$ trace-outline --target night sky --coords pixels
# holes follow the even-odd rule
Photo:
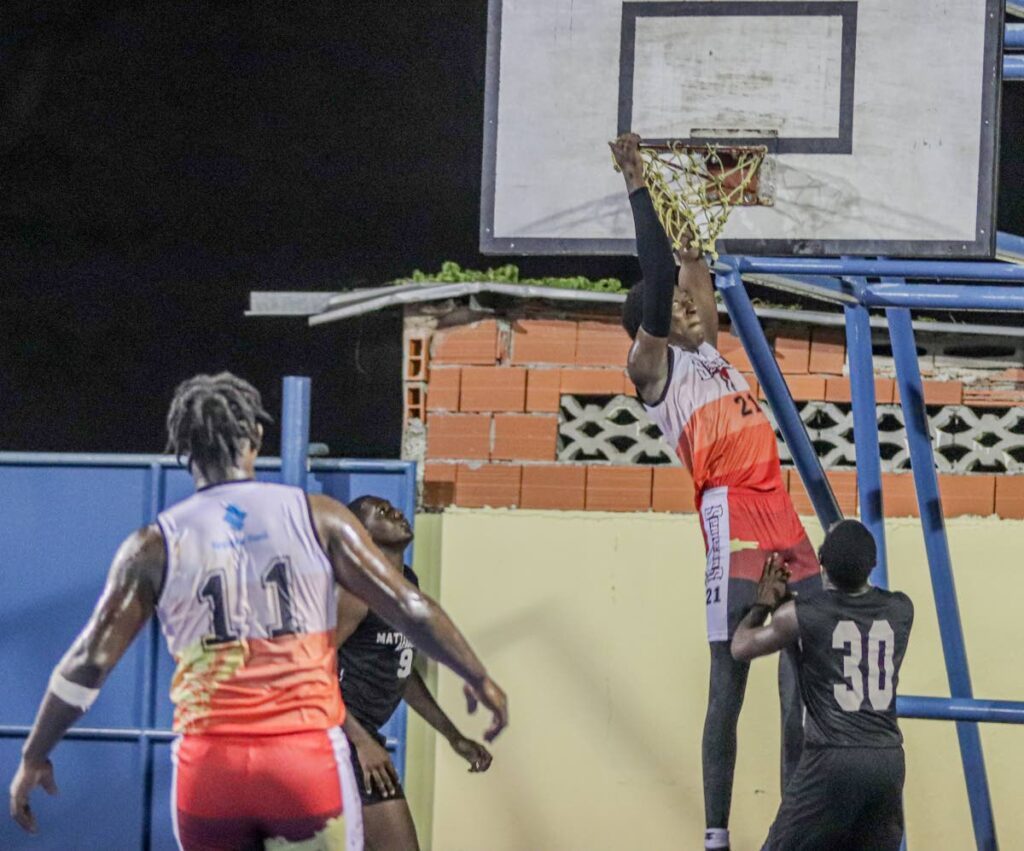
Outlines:
[[[164,448],[163,420],[173,385],[195,372],[231,369],[261,387],[271,412],[279,410],[281,375],[313,376],[313,439],[328,443],[336,456],[397,456],[401,429],[400,318],[394,311],[312,329],[299,320],[245,319],[251,289],[327,290],[378,284],[418,268],[435,269],[447,258],[475,268],[506,261],[478,255],[486,20],[486,1],[408,2],[102,3],[7,0],[0,22],[0,450],[148,452]],[[1024,234],[1024,83],[1004,84],[999,228]],[[526,273],[638,277],[631,258],[513,258]]]

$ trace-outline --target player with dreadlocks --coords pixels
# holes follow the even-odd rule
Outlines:
[[[335,638],[337,585],[365,602],[424,651],[463,677],[471,711],[478,699],[494,713],[486,738],[493,739],[507,723],[506,697],[441,607],[396,573],[353,515],[335,500],[283,485],[255,482],[254,468],[265,425],[271,423],[255,387],[228,373],[195,376],[178,386],[167,419],[169,449],[186,459],[198,491],[125,539],[114,558],[105,588],[88,623],[55,668],[10,788],[10,813],[26,831],[37,830],[28,795],[37,785],[56,793],[49,753],[96,699],[103,682],[151,616],[156,613],[177,666],[171,687],[176,733],[172,811],[178,844],[187,851],[303,847],[352,851],[363,847],[360,805],[346,740],[340,728],[346,712],[337,687]]]

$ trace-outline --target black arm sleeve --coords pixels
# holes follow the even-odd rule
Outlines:
[[[677,274],[675,262],[670,243],[658,219],[647,188],[639,188],[629,195],[635,226],[638,257],[644,281],[642,328],[654,337],[668,337],[671,325],[672,303]]]

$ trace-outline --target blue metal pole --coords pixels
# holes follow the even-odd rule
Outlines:
[[[928,284],[882,283],[866,287],[861,294],[861,302],[869,306],[964,310],[1024,311],[1024,287],[998,286],[980,284],[970,285]]]
[[[716,274],[716,284],[722,294],[734,328],[750,359],[756,375],[764,391],[821,524],[826,530],[834,523],[842,519],[842,515],[818,457],[776,361],[771,351],[738,271],[734,265],[731,270]]]
[[[887,561],[876,401],[869,313],[865,307],[857,305],[845,307],[846,333],[850,375],[858,494],[861,520],[874,536],[878,553],[876,566],[871,575],[872,584],[888,589]]]
[[[1004,232],[997,232],[997,255],[1000,259],[1018,263],[1024,263],[1024,237]]]
[[[310,417],[311,381],[308,377],[286,376],[283,380],[281,454],[282,482],[305,489],[307,478],[307,463],[309,439]]]
[[[969,699],[973,697],[967,657],[944,522],[914,334],[909,309],[888,309],[887,315],[923,532],[951,697]],[[976,725],[957,721],[957,729],[976,842],[979,849],[997,848],[992,808],[979,733]]]
[[[721,258],[716,268],[737,267],[740,272],[787,275],[861,276],[870,277],[893,276],[903,278],[1024,282],[1024,267],[998,262],[975,262],[936,260],[929,261],[911,260],[851,258],[759,257],[738,256]]]
[[[1003,79],[1015,80],[1020,79],[1024,79],[1024,56],[1012,55],[1004,55],[1003,60]]]
[[[911,696],[897,696],[897,713],[902,717],[973,722],[1024,724],[1024,702],[1014,701],[966,699]]]
[[[1004,48],[1024,48],[1024,24],[1007,24],[1005,28],[1004,43]]]

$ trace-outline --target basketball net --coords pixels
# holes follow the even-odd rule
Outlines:
[[[718,146],[710,144],[697,145],[672,142],[666,145],[656,146],[639,145],[644,164],[644,178],[657,214],[675,251],[693,247],[717,260],[716,243],[734,206],[770,204],[771,200],[759,195],[758,174],[768,152],[767,146]]]

